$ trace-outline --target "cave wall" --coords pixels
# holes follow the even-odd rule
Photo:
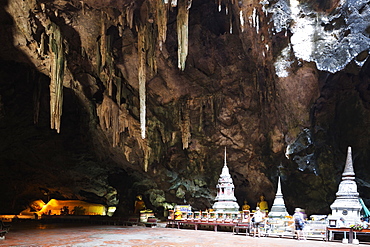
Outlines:
[[[1,144],[0,165],[2,179],[0,213],[18,213],[29,201],[49,196],[58,199],[78,199],[118,206],[117,214],[126,214],[132,212],[135,195],[142,194],[147,205],[155,210],[173,203],[190,204],[196,209],[211,208],[216,194],[216,185],[223,163],[223,149],[227,147],[227,161],[235,186],[235,194],[240,205],[245,199],[254,207],[260,195],[264,194],[271,206],[275,194],[278,174],[282,179],[282,188],[288,211],[292,212],[295,207],[305,208],[308,214],[329,213],[344,165],[347,146],[352,145],[355,169],[360,195],[366,201],[369,186],[367,160],[369,154],[367,137],[369,72],[367,62],[360,66],[354,62],[347,63],[342,70],[334,72],[319,70],[316,65],[321,61],[307,61],[295,55],[290,45],[293,29],[286,28],[278,29],[272,19],[272,3],[266,6],[257,1],[189,1],[178,1],[177,6],[166,5],[166,22],[163,26],[161,1],[46,1],[32,0],[24,1],[8,0],[0,4],[1,32],[0,67],[0,126]],[[179,67],[179,51],[184,48],[178,41],[179,10],[188,12],[188,52],[184,68]],[[319,13],[327,13],[338,8],[338,1],[327,1],[323,4],[312,1],[301,1]],[[146,98],[145,135],[143,139],[141,100],[144,85]],[[280,60],[289,64],[283,77],[276,64]]]

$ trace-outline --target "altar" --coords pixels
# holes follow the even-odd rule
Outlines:
[[[329,241],[333,241],[334,239],[335,234],[343,234],[343,243],[349,243],[358,244],[359,242],[357,238],[357,235],[366,235],[370,234],[370,229],[353,230],[355,229],[348,227],[337,228],[339,227],[327,227],[327,232],[328,232],[327,236],[327,240]]]

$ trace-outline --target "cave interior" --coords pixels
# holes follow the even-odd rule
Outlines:
[[[74,199],[117,207],[116,215],[132,214],[135,197],[141,194],[146,205],[156,212],[178,204],[190,204],[196,210],[212,208],[216,194],[216,185],[223,166],[225,146],[227,151],[227,162],[235,187],[235,196],[240,207],[246,199],[253,209],[262,194],[272,206],[279,176],[287,210],[292,214],[295,207],[304,208],[308,214],[329,214],[346,160],[347,148],[351,145],[359,195],[370,207],[370,97],[369,32],[370,5],[369,1],[307,0],[296,1],[172,0],[65,0],[5,0],[0,3],[0,175],[0,214],[17,214],[35,200]]]

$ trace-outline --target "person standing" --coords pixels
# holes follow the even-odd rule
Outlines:
[[[304,221],[305,221],[303,212],[302,211],[300,208],[296,208],[293,217],[295,225],[295,230],[297,235],[297,239],[300,240],[305,240],[305,238],[303,234]]]
[[[366,219],[363,217],[361,217],[360,220],[360,225],[365,229],[367,229],[369,227],[370,223],[364,220]]]
[[[338,222],[338,227],[344,228],[347,227],[347,223],[345,221],[343,217],[341,217]]]
[[[258,237],[262,236],[261,235],[260,232],[263,225],[264,218],[265,214],[262,212],[261,211],[259,207],[256,207],[256,211],[252,217],[252,219],[254,230],[254,237],[256,236],[256,232],[258,232]]]

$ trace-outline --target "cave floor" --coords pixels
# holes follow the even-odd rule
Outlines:
[[[18,223],[13,225],[4,240],[0,240],[0,246],[76,246],[161,246],[225,246],[243,246],[268,247],[275,246],[294,247],[298,246],[302,247],[321,246],[354,246],[351,244],[343,244],[339,241],[327,242],[319,240],[298,240],[287,238],[276,238],[268,237],[254,238],[243,234],[235,235],[231,232],[216,232],[208,230],[196,230],[159,227],[151,228],[140,226],[89,225],[73,224],[40,224]],[[369,243],[359,243],[369,245]]]

